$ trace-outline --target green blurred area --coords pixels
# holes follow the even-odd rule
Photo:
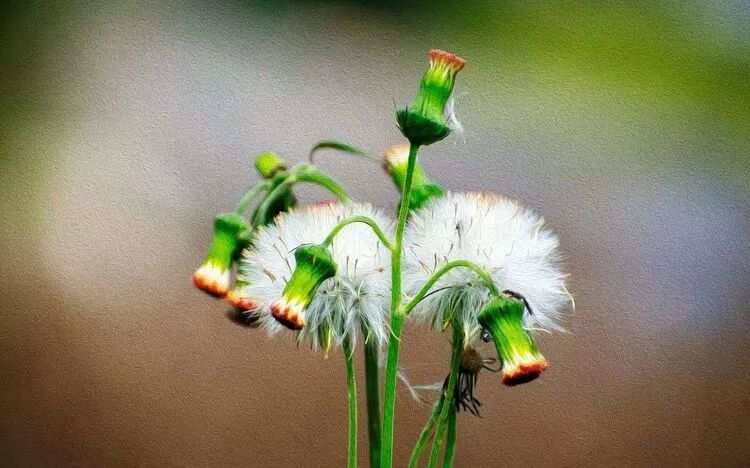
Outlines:
[[[642,124],[646,132],[653,121],[659,122],[659,135],[686,132],[699,144],[714,150],[712,156],[731,165],[731,169],[747,171],[750,125],[750,7],[743,2],[307,2],[245,3],[250,15],[264,14],[283,18],[293,12],[322,8],[342,14],[342,24],[350,20],[344,15],[356,9],[360,29],[396,28],[403,37],[393,37],[395,48],[401,40],[405,48],[432,40],[437,47],[452,48],[468,57],[474,74],[496,77],[505,88],[522,100],[524,94],[575,95],[583,113],[596,114],[604,101],[616,124]],[[0,134],[0,155],[4,163],[41,157],[43,141],[54,146],[57,124],[68,123],[78,104],[66,94],[65,76],[75,66],[76,48],[86,41],[88,29],[97,23],[97,9],[73,2],[36,2],[4,2],[0,10]],[[188,3],[173,7],[176,14],[200,13],[200,9]],[[502,96],[496,96],[498,117],[502,117]],[[562,126],[573,131],[581,128],[570,121]],[[135,17],[140,7],[130,6]]]

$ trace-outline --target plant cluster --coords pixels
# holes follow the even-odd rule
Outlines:
[[[452,466],[457,433],[457,416],[462,409],[478,416],[481,404],[474,393],[481,370],[499,373],[502,384],[513,386],[535,380],[548,366],[546,358],[538,351],[532,331],[559,329],[559,313],[572,302],[561,270],[557,236],[544,226],[544,220],[512,200],[496,194],[450,192],[430,179],[418,162],[419,148],[441,141],[451,133],[450,101],[456,77],[466,63],[459,56],[433,49],[429,54],[429,63],[414,101],[396,113],[396,122],[408,143],[390,147],[381,162],[402,195],[396,219],[369,204],[354,201],[337,181],[308,162],[290,168],[274,153],[262,152],[254,162],[261,181],[249,190],[233,212],[215,217],[214,237],[204,262],[193,274],[193,284],[210,295],[225,299],[233,306],[235,320],[247,326],[260,326],[272,334],[290,332],[295,340],[327,355],[333,349],[342,348],[346,364],[349,407],[348,467],[357,466],[357,396],[354,367],[354,345],[363,343],[370,466],[393,466],[394,416],[402,330],[410,318],[449,336],[452,349],[448,373],[432,412],[415,445],[409,464],[416,467],[430,442],[428,466]],[[301,205],[294,194],[295,184],[313,183],[329,191],[337,200]],[[328,148],[367,157],[363,150],[332,140],[316,144],[310,155]],[[478,346],[483,342],[494,344],[497,358],[482,356]]]

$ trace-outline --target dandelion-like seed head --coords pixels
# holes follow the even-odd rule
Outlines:
[[[559,320],[561,311],[572,302],[565,286],[565,276],[561,270],[557,236],[545,227],[543,219],[511,200],[492,193],[448,193],[443,197],[435,199],[412,215],[407,228],[405,240],[405,280],[407,293],[415,294],[435,270],[449,261],[462,259],[472,261],[487,272],[500,290],[512,290],[523,295],[533,312],[524,314],[523,325],[528,328],[560,329]],[[474,272],[464,268],[455,268],[441,278],[414,311],[414,315],[420,320],[441,329],[454,320],[462,326],[466,345],[470,346],[482,337],[482,327],[476,318],[489,298],[487,289]]]
[[[329,248],[331,259],[337,266],[335,276],[325,279],[318,287],[308,304],[285,291],[297,267],[299,247],[312,244],[318,246],[338,223],[347,217],[358,215],[370,216],[388,233],[392,231],[392,221],[368,204],[323,203],[298,207],[277,217],[275,223],[258,229],[252,246],[244,252],[239,267],[239,279],[247,284],[240,293],[241,297],[250,299],[258,306],[255,310],[261,325],[272,335],[284,329],[274,314],[300,318],[291,321],[298,330],[297,340],[311,343],[313,348],[327,351],[333,346],[341,344],[348,334],[354,340],[363,326],[369,333],[365,338],[384,343],[387,339],[385,320],[389,312],[390,284],[389,253],[368,226],[358,223],[349,224],[336,236]]]

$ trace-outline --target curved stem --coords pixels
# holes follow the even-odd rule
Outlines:
[[[403,314],[408,315],[411,311],[426,295],[438,280],[449,271],[454,268],[463,267],[467,268],[475,272],[480,278],[493,296],[499,295],[498,289],[487,272],[477,265],[467,260],[457,260],[446,263],[433,273],[420,290],[403,308]]]
[[[286,191],[293,185],[298,182],[305,182],[318,185],[326,189],[330,192],[341,202],[349,202],[350,198],[344,188],[342,187],[331,178],[314,168],[308,165],[303,165],[295,168],[285,175],[286,178],[280,183],[270,192],[259,206],[255,216],[257,220],[267,219],[267,213],[275,201],[280,197],[286,195]]]
[[[382,230],[374,220],[366,216],[358,215],[346,218],[340,222],[334,228],[322,243],[326,246],[330,246],[330,245],[335,237],[342,229],[351,224],[356,223],[362,223],[370,226],[380,241],[384,244],[387,249],[392,250],[391,242]]]
[[[345,357],[347,376],[348,398],[349,427],[348,432],[348,468],[356,468],[357,464],[357,403],[355,374],[353,362],[353,351],[351,345],[350,337],[346,337],[343,343],[343,349]]]
[[[295,174],[291,173],[269,193],[268,193],[266,197],[261,203],[256,211],[253,221],[260,224],[262,220],[266,220],[269,211],[277,199],[282,196],[286,196],[286,192],[296,181]]]
[[[254,186],[246,193],[238,204],[235,210],[236,214],[242,215],[246,210],[248,206],[252,203],[255,198],[270,187],[269,181],[263,181],[258,183]]]
[[[345,189],[340,185],[331,177],[309,165],[303,165],[298,168],[296,172],[296,179],[301,182],[306,182],[321,186],[326,189],[336,197],[340,202],[347,202],[351,200]]]
[[[451,369],[447,386],[444,391],[445,403],[440,414],[436,431],[429,463],[429,467],[433,468],[437,465],[444,432],[446,427],[449,412],[451,407],[455,407],[453,400],[453,396],[456,385],[463,346],[463,335],[461,327],[453,324],[453,350],[451,362]]]
[[[457,430],[457,410],[454,404],[450,410],[448,416],[447,431],[447,436],[445,454],[443,468],[452,468],[455,453],[455,449]]]
[[[381,431],[380,420],[381,414],[379,393],[380,395],[379,368],[379,348],[376,339],[368,339],[364,329],[363,331],[365,338],[364,350],[365,360],[365,383],[367,403],[367,409],[370,467],[377,468],[380,464],[381,440]]]
[[[392,272],[391,285],[391,336],[389,340],[385,379],[383,426],[381,461],[381,468],[388,468],[392,467],[396,387],[401,333],[405,316],[400,308],[402,298],[401,283],[401,261],[403,236],[411,198],[412,187],[418,149],[418,145],[411,144],[410,149],[406,175],[393,247],[391,257],[391,268]]]
[[[409,464],[409,468],[416,468],[420,458],[429,440],[438,417],[440,414],[445,401],[443,393],[436,404],[415,445],[410,458]]]
[[[310,151],[308,157],[310,163],[314,163],[314,156],[319,150],[326,149],[331,149],[347,153],[373,162],[377,162],[377,159],[371,156],[364,151],[360,149],[337,140],[324,140],[317,143]]]

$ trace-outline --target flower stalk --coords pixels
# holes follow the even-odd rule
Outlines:
[[[410,147],[406,175],[396,228],[396,233],[391,252],[391,266],[392,270],[391,289],[391,336],[388,344],[385,376],[384,397],[383,432],[382,437],[381,468],[387,468],[392,467],[395,407],[395,399],[398,364],[400,349],[400,341],[405,315],[401,308],[402,293],[401,274],[402,245],[406,222],[408,216],[413,178],[419,146],[412,143]]]
[[[381,419],[379,368],[379,346],[375,340],[366,338],[364,348],[365,385],[367,402],[368,433],[369,447],[369,456],[370,466],[376,468],[380,466],[381,441]],[[367,331],[363,329],[363,335],[367,336]]]
[[[444,390],[445,402],[439,415],[429,462],[429,467],[434,468],[437,464],[439,459],[440,449],[442,445],[443,435],[446,428],[450,411],[455,409],[455,404],[453,400],[454,393],[456,386],[463,347],[463,334],[460,325],[453,323],[453,334],[451,367],[449,376],[447,386]]]
[[[353,350],[351,344],[351,339],[347,337],[342,344],[346,366],[347,377],[348,413],[348,464],[348,468],[357,468],[357,431],[358,427],[357,414],[357,396],[354,363]]]
[[[438,420],[445,402],[445,396],[442,392],[440,398],[435,405],[432,412],[419,437],[413,449],[409,463],[409,468],[416,468],[420,458],[423,453],[433,434],[433,429]]]

